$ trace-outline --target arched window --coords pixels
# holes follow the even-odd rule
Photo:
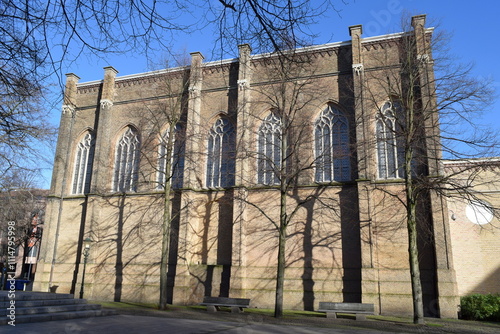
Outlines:
[[[376,121],[377,150],[378,166],[378,174],[379,178],[400,178],[404,177],[404,140],[403,133],[404,115],[402,105],[398,102],[386,102],[381,109]]]
[[[233,186],[235,178],[235,133],[234,128],[231,122],[224,118],[220,118],[215,123],[209,133],[208,140],[208,146],[207,169],[206,181],[207,187],[214,188],[223,188]]]
[[[322,111],[315,124],[315,148],[316,170],[315,178],[316,182],[346,181],[351,179],[350,167],[349,134],[348,122],[346,117],[336,108],[333,105],[329,104],[326,109]]]
[[[177,124],[174,129],[174,136],[171,144],[172,150],[170,170],[170,174],[167,179],[165,172],[167,158],[168,148],[169,130],[165,131],[163,135],[160,139],[158,162],[158,176],[157,180],[158,184],[158,189],[163,189],[165,182],[170,180],[172,188],[177,189],[181,188],[183,184],[184,156],[184,152],[182,142],[180,136],[182,132],[182,128],[180,124]]]
[[[136,130],[130,127],[128,127],[119,140],[116,146],[114,176],[113,187],[113,191],[121,192],[134,191],[136,190],[138,176],[139,158],[139,146],[140,144],[139,137]]]
[[[279,173],[281,169],[282,155],[281,156],[282,136],[282,119],[274,113],[270,113],[263,121],[259,129],[258,136],[258,168],[257,175],[259,184],[269,185],[278,184],[279,182]]]
[[[81,194],[88,193],[90,189],[90,180],[92,171],[92,167],[94,151],[94,139],[92,134],[89,131],[78,144],[76,148],[73,181],[72,190],[72,194]]]

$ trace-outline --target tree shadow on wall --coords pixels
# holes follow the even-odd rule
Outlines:
[[[296,219],[291,220],[287,228],[286,258],[286,269],[292,271],[287,274],[287,280],[294,277],[288,276],[297,270],[301,271],[300,277],[302,286],[302,305],[305,310],[313,311],[317,302],[316,293],[323,291],[334,291],[338,287],[337,282],[342,282],[343,301],[361,301],[361,260],[359,221],[359,215],[357,211],[357,189],[356,185],[341,187],[295,188],[290,195],[288,203],[290,211],[299,210]],[[257,226],[249,225],[247,231],[256,241],[251,248],[261,254],[275,254],[277,247],[277,229],[273,224],[267,229]],[[269,195],[261,197],[262,203],[245,202],[254,208],[261,207],[269,207]],[[271,289],[272,282],[269,278],[259,283],[268,283],[269,287],[261,286],[260,289]],[[275,266],[275,255],[269,257],[269,266]],[[269,220],[273,217],[259,211]],[[263,219],[257,214],[253,219],[258,220]]]
[[[424,316],[429,317],[440,317],[440,309],[438,301],[436,253],[435,247],[434,228],[434,224],[432,214],[432,209],[430,203],[430,195],[427,193],[423,193],[417,202],[417,244],[419,256],[418,258],[419,264],[422,289],[422,295],[424,307]]]
[[[357,185],[351,186],[344,186],[339,193],[339,202],[342,239],[342,267],[344,268],[343,283],[343,302],[361,303],[362,299],[362,295],[361,282],[362,278],[361,271],[362,264],[361,257],[361,247],[360,222]]]
[[[356,186],[344,186],[335,197],[325,194],[326,187],[319,187],[304,200],[295,192],[293,197],[296,202],[302,201],[301,205],[306,211],[305,220],[294,223],[293,232],[289,234],[290,239],[298,236],[302,239],[300,244],[290,242],[288,254],[301,252],[303,256],[287,263],[287,267],[301,260],[303,269],[301,277],[303,290],[302,299],[304,310],[314,311],[316,299],[315,295],[315,285],[314,277],[315,263],[319,261],[314,259],[314,251],[323,253],[326,249],[331,255],[332,266],[328,275],[333,278],[337,270],[343,270],[344,274],[342,278],[343,286],[342,293],[344,302],[361,302],[361,255],[359,236],[359,218],[357,207]],[[337,255],[340,248],[342,255],[342,264],[338,262]],[[321,290],[325,287],[320,287],[316,290]]]
[[[404,269],[410,271],[408,260],[408,237],[406,208],[404,204],[404,191],[403,187],[393,189],[399,185],[394,185],[393,188],[379,186],[371,198],[379,198],[372,205],[373,210],[372,215],[376,219],[372,233],[375,240],[375,251],[377,259],[375,266],[381,269],[396,270]],[[424,317],[440,317],[440,312],[438,293],[438,282],[436,258],[436,244],[434,232],[434,223],[430,196],[428,192],[422,191],[416,203],[417,238],[418,258],[424,310]],[[411,294],[411,282],[409,277],[407,281],[400,280],[401,284],[395,286],[392,293]],[[379,289],[379,300],[381,312],[383,313],[381,298],[388,292]],[[386,249],[389,244],[393,253],[387,253]],[[388,278],[378,277],[382,281]],[[394,259],[401,259],[397,264]],[[399,291],[394,289],[400,285]]]
[[[161,250],[161,226],[161,215],[158,215],[162,200],[160,195],[153,198],[149,197],[149,201],[142,202],[125,193],[115,197],[104,198],[102,207],[109,209],[109,214],[98,221],[93,221],[90,233],[98,240],[97,246],[95,274],[108,278],[110,273],[109,267],[113,266],[113,283],[108,283],[106,288],[112,287],[114,301],[118,302],[124,300],[123,289],[125,283],[127,287],[127,292],[124,299],[131,299],[140,300],[146,297],[145,287],[158,272]],[[106,280],[101,283],[106,286]]]
[[[78,242],[76,252],[75,266],[73,272],[73,276],[70,290],[70,294],[76,294],[76,288],[78,277],[80,264],[81,264],[83,249],[83,242],[85,230],[85,223],[87,214],[88,204],[88,196],[85,196],[83,203],[81,205],[82,209],[81,214],[80,224],[78,236]]]
[[[175,191],[171,204],[172,206],[172,218],[170,232],[170,243],[168,263],[167,280],[167,303],[172,304],[173,302],[173,295],[175,283],[175,279],[177,270],[177,264],[179,244],[179,232],[181,209],[181,197],[182,193],[179,191]]]
[[[198,236],[200,241],[200,245],[194,245],[194,248],[200,250],[198,254],[193,254],[201,259],[201,265],[207,267],[203,273],[197,273],[191,270],[190,275],[194,277],[204,289],[203,296],[211,296],[215,293],[222,297],[229,297],[231,282],[232,243],[233,237],[233,208],[234,198],[232,189],[224,190],[222,195],[219,193],[208,193],[208,200],[204,205],[204,216],[202,220],[203,224],[202,228]],[[212,213],[217,212],[218,216],[216,220],[212,219]]]

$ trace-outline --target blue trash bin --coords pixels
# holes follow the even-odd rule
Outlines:
[[[16,279],[15,282],[15,288],[16,290],[20,290],[24,291],[27,284],[29,284],[30,281],[28,280]]]

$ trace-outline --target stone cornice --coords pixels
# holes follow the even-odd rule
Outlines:
[[[127,77],[118,78],[115,82],[115,87],[120,88],[134,86],[138,85],[155,83],[173,79],[175,80],[182,79],[183,75],[187,68],[181,68],[176,71],[163,72],[159,72],[153,75],[149,75],[141,77],[140,76],[127,78]]]
[[[77,94],[88,94],[97,93],[99,90],[102,84],[102,81],[97,82],[99,83],[95,83],[91,85],[79,86],[77,84]]]
[[[223,73],[231,71],[231,64],[233,63],[214,63],[213,65],[209,66],[202,66],[202,73],[204,74]]]
[[[500,166],[500,157],[493,157],[489,158],[477,158],[465,159],[449,160],[443,159],[442,161],[445,168],[462,167],[466,167],[489,166],[487,167],[496,166]]]
[[[175,73],[179,76],[184,70],[189,70],[190,66],[178,67],[155,71],[117,77],[115,83],[116,87],[130,86],[157,80],[162,75],[166,75],[170,73]],[[301,48],[294,50],[294,54],[309,53],[316,57],[322,57],[331,56],[335,53],[337,56],[342,47],[350,47],[352,41],[343,41],[339,42],[331,43]],[[361,40],[362,46],[367,50],[376,49],[380,47],[384,48],[390,46],[407,33],[397,33],[365,38]],[[238,58],[232,58],[223,60],[203,63],[201,66],[205,73],[225,72],[229,69],[231,64],[239,62]],[[92,93],[96,92],[102,83],[102,80],[98,80],[77,84],[78,94]],[[264,53],[250,56],[251,62],[255,65],[266,59],[273,57],[277,53]],[[433,28],[427,28],[425,31],[428,37],[432,34]]]
[[[384,40],[369,42],[365,42],[363,41],[361,45],[367,51],[373,50],[384,49],[397,46],[398,40],[394,39],[390,40]]]

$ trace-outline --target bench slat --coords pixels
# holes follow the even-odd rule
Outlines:
[[[202,303],[199,305],[205,306],[209,306],[209,305],[213,306],[228,307],[241,307],[245,308],[249,306],[248,305],[238,304],[231,304],[213,303]]]
[[[230,307],[232,313],[239,313],[243,312],[243,309],[249,307],[250,299],[239,298],[217,297],[205,296],[203,302],[199,305],[207,306],[207,312],[217,312],[219,307]]]
[[[370,314],[374,314],[374,304],[362,303],[344,303],[324,302],[320,302],[318,312],[322,312],[326,313],[327,318],[337,319],[337,313],[351,313],[356,315],[356,320],[366,320],[366,315]]]
[[[319,302],[319,308],[320,312],[325,312],[330,311],[350,313],[374,313],[374,304],[362,303],[346,303],[324,302]]]
[[[248,307],[250,303],[250,299],[240,298],[217,297],[206,296],[205,296],[202,304],[210,304],[223,306],[224,305],[245,307]]]
[[[365,314],[372,315],[375,313],[373,312],[365,311],[361,311],[343,310],[338,310],[322,309],[318,309],[317,312],[328,313],[346,313],[361,314]]]

